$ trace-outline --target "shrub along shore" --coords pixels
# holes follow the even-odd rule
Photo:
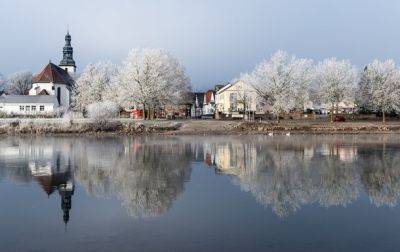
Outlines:
[[[94,122],[90,120],[40,119],[2,119],[0,122],[0,134],[7,135],[32,134],[110,134],[131,135],[152,134],[175,135],[201,135],[246,134],[313,134],[376,133],[400,133],[400,121],[392,121],[384,124],[379,122],[363,121],[337,123],[288,120],[278,123],[270,121],[262,122],[227,121],[211,120],[187,120],[177,121],[159,120],[147,121],[127,119],[118,119],[98,122]]]

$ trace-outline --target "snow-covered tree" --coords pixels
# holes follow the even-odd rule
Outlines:
[[[299,59],[283,51],[278,51],[269,59],[264,61],[258,65],[252,73],[243,75],[242,79],[247,82],[255,88],[258,94],[272,110],[272,111],[278,120],[281,113],[288,112],[295,109],[304,109],[304,105],[308,97],[308,89],[313,79],[314,70],[312,60],[306,59]]]
[[[363,71],[360,74],[360,76],[357,89],[357,96],[355,97],[355,101],[358,107],[363,110],[368,110],[372,109],[371,106],[370,98],[369,94],[370,90],[370,85],[367,76],[367,67],[365,67]]]
[[[363,73],[363,80],[360,84],[359,89],[362,99],[370,108],[381,111],[383,115],[383,122],[385,122],[385,113],[391,111],[400,111],[400,72],[393,60],[387,60],[383,62],[375,60],[367,66]]]
[[[0,72],[0,95],[3,93],[6,88],[6,84],[7,84],[6,80],[2,74]]]
[[[336,105],[336,107],[344,100],[354,101],[354,93],[358,78],[357,70],[349,61],[345,60],[339,61],[335,58],[331,58],[319,63],[316,69],[316,79],[315,79],[318,89],[318,93],[322,102],[331,106],[331,121],[333,121],[333,113]]]
[[[94,103],[98,102],[102,102],[109,99],[112,93],[117,91],[111,89],[111,83],[112,79],[116,76],[117,72],[117,67],[109,61],[104,62],[102,61],[94,64],[89,64],[85,69],[81,75],[77,80],[75,84],[74,97],[74,101],[75,105],[78,109],[82,110],[86,109],[88,105]]]
[[[32,83],[33,77],[32,73],[27,71],[25,72],[17,72],[9,76],[7,80],[8,84],[8,88],[7,89],[9,93],[16,95],[27,95],[32,87]]]
[[[127,106],[138,105],[142,107],[144,111],[149,111],[161,106],[168,104],[179,104],[185,98],[187,93],[190,89],[190,80],[186,75],[184,69],[177,59],[167,52],[160,49],[132,49],[123,63],[118,76],[115,80],[114,86],[118,89],[118,101],[123,106]],[[148,118],[150,113],[146,113]]]
[[[98,102],[92,103],[87,106],[87,109],[89,117],[95,122],[100,122],[98,123],[104,122],[109,119],[117,116],[119,111],[116,103],[109,101],[105,101],[103,102]]]

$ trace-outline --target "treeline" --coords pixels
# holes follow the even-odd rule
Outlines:
[[[359,71],[349,60],[339,60],[335,58],[326,59],[318,63],[306,58],[298,58],[283,51],[279,51],[260,63],[250,72],[243,74],[239,78],[255,89],[258,95],[258,102],[266,107],[278,118],[283,113],[287,113],[298,110],[302,112],[308,103],[325,104],[330,110],[331,115],[338,111],[340,102],[345,101],[356,104],[359,109],[381,112],[385,122],[385,113],[400,111],[400,71],[394,60],[390,59],[383,61],[375,60]],[[190,79],[186,74],[183,66],[175,57],[166,51],[159,49],[133,49],[123,61],[117,65],[107,61],[103,61],[88,65],[76,80],[73,95],[73,108],[96,116],[112,116],[121,107],[135,107],[143,110],[146,119],[151,119],[154,115],[154,110],[165,105],[175,105],[189,102],[191,88]],[[6,78],[0,76],[0,91],[12,94],[27,94],[32,85],[32,74],[28,72],[18,72]]]
[[[312,60],[303,58],[299,58],[282,51],[278,51],[270,58],[263,61],[250,73],[242,74],[241,79],[255,88],[262,102],[269,106],[274,114],[278,117],[282,113],[287,113],[294,110],[303,110],[306,104],[310,102],[325,104],[329,106],[331,115],[333,115],[334,109],[338,110],[339,103],[345,100],[355,104],[361,109],[380,111],[384,115],[388,112],[398,112],[400,109],[400,71],[393,60],[380,61],[376,60],[368,64],[365,68],[360,71],[347,60],[338,60],[335,58],[326,59],[321,62],[314,64]],[[382,120],[385,121],[385,115]]]

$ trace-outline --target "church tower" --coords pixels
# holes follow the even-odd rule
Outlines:
[[[67,71],[70,75],[70,76],[74,76],[76,71],[76,67],[75,62],[73,58],[73,48],[71,45],[71,37],[69,33],[69,31],[67,31],[67,33],[65,37],[65,45],[63,48],[63,58],[60,63],[59,66],[63,69]]]

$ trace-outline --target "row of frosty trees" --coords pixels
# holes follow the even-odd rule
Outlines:
[[[258,65],[252,72],[242,75],[241,79],[253,86],[256,90],[259,96],[266,104],[270,106],[274,114],[279,117],[280,113],[287,113],[296,110],[303,110],[305,104],[311,101],[315,103],[323,103],[330,107],[331,120],[334,111],[338,112],[339,103],[345,100],[356,103],[359,108],[372,111],[373,110],[382,112],[383,116],[383,122],[385,122],[385,113],[400,110],[400,70],[393,60],[380,61],[376,60],[369,64],[360,72],[347,60],[338,60],[335,58],[326,59],[315,65],[312,60],[303,58],[298,58],[282,51],[278,51],[269,59],[265,60]]]
[[[266,105],[278,118],[281,114],[296,111],[302,111],[309,101],[326,104],[330,108],[332,116],[334,109],[338,110],[338,104],[344,100],[356,103],[358,107],[366,110],[382,112],[384,122],[386,113],[400,111],[400,71],[393,60],[380,61],[375,60],[360,71],[347,60],[327,59],[315,65],[311,59],[299,58],[282,51],[278,51],[269,58],[257,65],[253,71],[242,75],[240,79],[250,84],[257,91],[260,102]],[[166,51],[159,49],[135,49],[130,51],[128,57],[118,66],[108,62],[100,62],[88,65],[76,81],[74,96],[74,105],[76,109],[96,113],[116,113],[119,107],[130,107],[134,105],[138,106],[145,111],[146,118],[151,118],[155,109],[168,104],[182,104],[188,102],[191,89],[190,80],[185,73],[184,68],[176,58]],[[21,87],[30,86],[24,74],[14,74],[10,79],[9,86],[18,91]]]
[[[128,57],[123,61],[121,65],[117,66],[109,62],[99,62],[95,64],[89,64],[81,75],[76,81],[75,87],[74,104],[75,108],[82,111],[87,111],[89,115],[94,117],[115,115],[119,107],[140,107],[144,112],[145,119],[152,119],[157,108],[167,105],[176,105],[186,103],[188,99],[191,89],[190,80],[185,73],[185,69],[176,58],[166,51],[159,49],[134,49],[129,52]]]

